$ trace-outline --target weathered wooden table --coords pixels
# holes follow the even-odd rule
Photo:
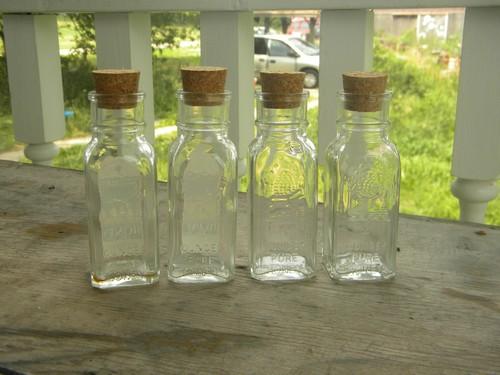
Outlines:
[[[250,280],[246,267],[240,264],[235,280],[224,286],[180,286],[167,282],[164,271],[160,285],[103,292],[91,288],[88,281],[88,247],[82,173],[6,162],[0,163],[0,373],[67,374],[430,374],[500,374],[500,228],[405,216],[400,221],[398,275],[395,281],[385,284],[337,285],[323,271],[311,282],[269,285]],[[161,248],[165,252],[165,188],[160,186]],[[245,251],[246,225],[242,220],[239,234],[240,250]]]

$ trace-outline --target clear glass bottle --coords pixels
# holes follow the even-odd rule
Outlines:
[[[235,146],[228,138],[230,92],[226,91],[222,93],[203,94],[178,91],[178,136],[169,149],[169,176],[168,180],[169,196],[169,253],[168,276],[170,280],[179,283],[203,283],[226,282],[234,277],[234,256],[236,243],[237,171],[237,154]]]
[[[339,94],[339,104],[337,126],[339,134],[336,140],[330,144],[326,151],[325,189],[324,232],[324,262],[331,277],[340,281],[376,281],[390,279],[395,276],[396,258],[396,243],[398,224],[400,169],[400,161],[398,152],[394,144],[388,139],[390,93],[360,95],[343,92]],[[361,108],[355,104],[361,102]]]
[[[313,143],[306,138],[304,129],[307,122],[307,92],[294,94],[280,94],[278,105],[276,105],[277,94],[258,92],[256,96],[257,104],[257,136],[249,146],[249,188],[248,192],[250,212],[250,271],[253,278],[264,281],[293,280],[307,279],[314,275],[315,269],[317,214],[317,165],[316,154]]]
[[[92,138],[84,153],[84,162],[89,228],[91,279],[92,286],[99,288],[107,288],[151,284],[159,281],[159,261],[156,189],[156,170],[154,149],[144,136],[143,105],[144,93],[138,93],[118,95],[89,92],[92,115]],[[125,105],[109,105],[109,103],[125,103]]]

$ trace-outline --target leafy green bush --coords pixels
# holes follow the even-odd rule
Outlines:
[[[152,44],[156,51],[162,52],[164,47],[175,48],[179,47],[181,41],[187,40],[191,40],[191,41],[199,39],[200,34],[199,29],[200,20],[199,19],[199,12],[168,12],[164,13],[155,13],[151,15],[152,35]]]
[[[394,92],[390,116],[392,124],[390,131],[391,137],[400,151],[402,166],[401,195],[401,212],[442,218],[459,219],[459,201],[451,194],[450,185],[453,180],[451,173],[451,162],[454,133],[458,80],[458,73],[443,73],[437,63],[435,58],[413,59],[400,55],[391,48],[376,39],[374,55],[374,69],[389,73],[389,87]],[[486,219],[489,224],[500,224],[500,198],[489,204]]]
[[[94,86],[92,79],[92,71],[96,69],[96,60],[94,55],[86,59],[73,55],[61,56],[61,67],[65,105],[71,107],[75,107],[88,108],[89,106],[87,95],[89,91],[93,90]]]
[[[440,68],[437,64],[417,65],[416,61],[403,58],[377,40],[375,44],[374,65],[375,70],[387,72],[390,78],[388,87],[394,92],[390,116],[392,124],[390,131],[392,140],[396,143],[401,155],[402,167],[401,196],[401,212],[454,219],[458,218],[458,201],[451,195],[450,188],[451,176],[450,172],[458,77],[456,73],[443,76]],[[422,64],[422,59],[417,60]]]
[[[63,89],[65,100],[65,108],[73,112],[74,115],[66,118],[66,126],[65,137],[69,138],[90,133],[90,105],[88,99],[88,92],[94,89],[94,85],[92,79],[92,72],[96,67],[95,56],[91,56],[84,59],[76,55],[70,55],[61,57],[61,67],[62,73]]]
[[[72,109],[76,115],[68,120],[67,136],[73,136],[90,130],[88,126],[89,122],[89,104],[87,96],[89,91],[93,90],[92,72],[95,68],[95,56],[90,56],[86,59],[79,58],[75,56],[61,57],[65,103],[67,108]],[[177,109],[176,91],[181,87],[179,69],[183,66],[195,65],[199,63],[199,56],[176,56],[170,53],[166,53],[166,56],[154,56],[153,61],[154,100],[155,104],[155,117],[161,120],[163,125],[171,125],[175,123],[175,117]]]
[[[176,57],[167,55],[166,57],[162,56],[155,56],[153,60],[155,115],[159,119],[168,119],[168,125],[175,125],[175,117],[177,110],[177,105],[176,92],[181,86],[180,74],[179,71],[182,66],[198,65],[199,61],[199,56],[178,56]]]

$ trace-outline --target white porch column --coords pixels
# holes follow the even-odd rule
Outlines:
[[[253,100],[254,58],[253,33],[253,12],[224,12],[201,12],[201,64],[206,65],[228,67],[228,77],[226,87],[232,94],[231,100],[229,136],[238,149],[239,161],[239,175],[245,175],[245,164],[248,145],[253,137],[253,125],[254,121]]]
[[[137,69],[141,71],[139,89],[145,92],[146,96],[144,108],[144,116],[146,124],[145,134],[149,141],[154,142],[154,101],[151,32],[151,22],[149,13],[96,13],[95,19],[97,65],[99,69],[124,68]]]
[[[467,8],[465,16],[461,66],[453,157],[452,174],[457,178],[452,185],[452,192],[460,200],[461,221],[483,222],[488,202],[496,197],[498,192],[495,182],[500,174],[500,75],[498,71],[500,56],[500,50],[498,40],[500,36],[500,7],[487,7],[483,8]]]
[[[320,160],[324,160],[324,153],[327,146],[336,136],[337,100],[337,92],[342,89],[342,73],[347,71],[368,70],[372,67],[373,51],[373,12],[365,9],[360,10],[322,10],[321,15],[320,56],[319,110],[319,151]]]
[[[65,132],[64,105],[58,38],[57,20],[55,15],[19,15],[3,14],[9,84],[15,136],[17,140],[28,144],[25,149],[25,156],[32,160],[34,164],[50,165],[53,157],[57,155],[59,149],[53,142],[63,137]]]

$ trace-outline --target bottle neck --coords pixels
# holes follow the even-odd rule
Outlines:
[[[215,133],[226,136],[229,124],[229,113],[230,93],[227,91],[223,93],[211,94],[196,94],[185,92],[181,90],[177,93],[178,101],[178,106],[177,127],[180,132],[186,134],[200,135],[210,133]]]
[[[303,134],[304,130],[307,126],[307,101],[308,93],[292,94],[273,94],[258,92],[256,94],[257,114],[256,125],[259,131],[263,134],[270,136],[282,137],[291,136],[298,134]]]
[[[360,140],[364,142],[371,143],[378,143],[386,141],[388,137],[388,124],[380,125],[372,125],[346,124],[342,124],[339,130],[339,135],[345,139],[353,141]]]
[[[101,142],[115,144],[123,144],[136,142],[138,137],[143,135],[145,125],[143,119],[142,105],[133,108],[117,109],[113,109],[99,108],[92,102],[92,134]]]
[[[99,94],[93,91],[88,96],[91,103],[91,123],[93,135],[101,141],[112,143],[127,143],[135,141],[144,131],[144,110],[143,103],[144,95],[142,92],[129,94]]]
[[[122,126],[118,127],[98,126],[93,127],[92,132],[93,135],[99,142],[113,144],[122,144],[133,143],[137,142],[138,138],[144,135],[144,125],[138,126]]]
[[[390,92],[375,95],[369,94],[352,94],[341,92],[338,95],[338,115],[337,122],[339,129],[341,135],[347,135],[350,137],[362,137],[366,140],[375,142],[383,138],[387,138],[387,130],[390,124],[388,117],[389,115],[389,107],[391,96]]]
[[[343,131],[348,132],[366,132],[368,133],[385,132],[390,124],[386,111],[368,112],[363,112],[351,111],[344,108],[341,108],[338,113],[339,115],[337,120],[338,128]]]
[[[293,138],[304,134],[304,127],[300,124],[297,123],[293,124],[278,124],[280,125],[265,123],[260,123],[256,122],[257,132],[258,135],[263,136],[267,138],[286,139]]]

